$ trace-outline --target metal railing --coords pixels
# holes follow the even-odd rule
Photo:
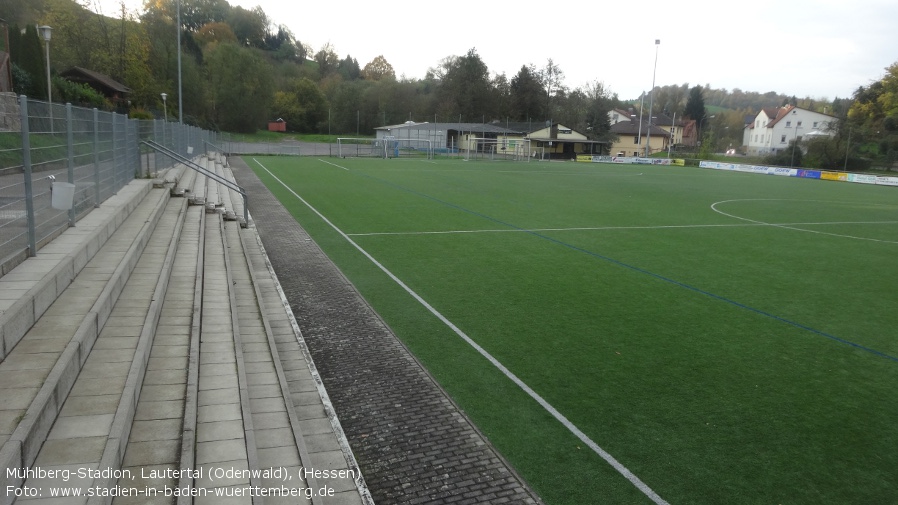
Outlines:
[[[182,156],[171,150],[151,140],[141,141],[141,143],[155,150],[163,155],[183,164],[189,168],[215,181],[229,189],[239,194],[243,200],[243,223],[241,223],[244,227],[249,220],[248,213],[248,197],[246,191],[234,182],[227,179],[203,167],[186,157]],[[215,146],[210,142],[204,142],[204,145]]]
[[[1,275],[29,256],[34,256],[40,248],[137,177],[149,177],[160,170],[174,166],[175,161],[169,156],[156,156],[154,150],[145,148],[141,141],[152,140],[187,158],[192,157],[193,147],[214,139],[216,134],[195,127],[159,120],[135,120],[119,114],[61,104],[53,104],[3,92],[0,96],[0,257]],[[75,186],[71,209],[53,209],[51,188],[53,180]]]

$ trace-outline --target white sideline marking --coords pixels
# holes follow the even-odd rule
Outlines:
[[[823,235],[884,243],[898,244],[898,241],[894,241],[855,236],[843,234],[839,234],[794,227],[797,225],[824,224],[828,223],[805,223],[783,224],[776,224],[750,219],[721,211],[716,206],[720,204],[743,201],[797,201],[786,199],[733,199],[716,202],[711,205],[712,210],[722,215],[755,224],[777,227],[798,231]],[[876,224],[876,222],[859,222],[857,223],[834,223],[837,224]],[[881,223],[894,223],[892,222],[878,222]]]
[[[649,498],[658,505],[670,505],[662,498],[610,454],[604,450],[525,383],[438,311],[355,242],[345,233],[337,227],[255,158],[253,158],[265,171],[332,228],[417,301],[461,338],[470,345],[560,422],[582,442],[596,453]],[[326,163],[342,168],[332,163],[321,160]]]
[[[819,222],[797,223],[782,223],[778,224],[772,223],[755,222],[744,224],[710,224],[676,225],[636,226],[577,227],[563,228],[514,229],[453,230],[437,231],[384,232],[354,233],[347,233],[348,236],[409,235],[448,234],[493,233],[503,233],[507,232],[522,233],[563,231],[594,231],[617,230],[639,230],[695,228],[722,228],[767,226],[782,227],[806,225],[833,225],[856,224],[898,224],[898,221],[859,221],[857,222]]]

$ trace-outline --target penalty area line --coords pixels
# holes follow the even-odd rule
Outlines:
[[[345,239],[349,243],[433,315],[473,348],[549,413],[582,442],[610,465],[619,473],[657,505],[670,505],[667,501],[662,498],[640,479],[610,454],[603,449],[549,403],[488,352],[396,276],[304,199],[260,162],[254,158],[256,163],[296,198]]]

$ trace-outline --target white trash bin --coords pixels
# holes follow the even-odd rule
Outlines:
[[[66,182],[53,182],[51,191],[52,195],[51,200],[51,204],[52,208],[60,210],[69,210],[73,207],[73,203],[75,188],[74,184]]]

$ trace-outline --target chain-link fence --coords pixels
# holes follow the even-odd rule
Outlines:
[[[194,127],[161,120],[134,120],[120,114],[32,100],[4,92],[0,97],[0,263],[3,274],[37,250],[137,177],[150,177],[160,170],[174,166],[174,161],[141,144],[141,140],[152,139],[187,158],[206,150],[207,144],[214,142],[214,134]],[[71,195],[70,206],[62,200]],[[55,202],[53,196],[54,188],[57,193]]]

